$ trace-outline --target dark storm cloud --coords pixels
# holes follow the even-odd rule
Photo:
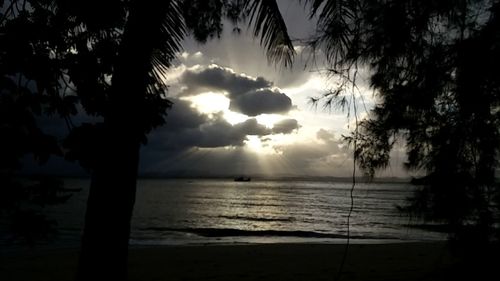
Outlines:
[[[166,124],[164,128],[175,132],[179,131],[193,128],[197,128],[201,125],[207,122],[207,116],[200,113],[195,109],[191,107],[191,103],[187,101],[178,99],[171,99],[174,103],[171,109],[168,111],[168,115],[166,119]]]
[[[203,148],[209,148],[229,146],[243,146],[248,135],[255,135],[262,136],[270,134],[272,132],[264,126],[260,124],[259,125],[255,119],[249,119],[241,123],[233,125],[229,124],[221,115],[216,115],[215,118],[211,119],[208,123],[201,126],[200,130],[202,134],[200,139],[196,146]]]
[[[292,107],[291,99],[287,95],[272,88],[273,84],[262,77],[255,78],[242,74],[238,74],[228,68],[221,67],[216,65],[211,65],[205,68],[197,67],[187,70],[180,76],[180,82],[186,86],[181,95],[195,95],[204,91],[215,91],[227,93],[227,95],[230,100],[230,109],[236,112],[242,113],[249,116],[256,116],[261,114],[282,113],[287,113]]]
[[[191,95],[198,94],[200,90],[226,91],[230,99],[253,90],[272,87],[272,82],[266,80],[262,77],[253,78],[242,74],[237,74],[230,69],[221,67],[216,65],[211,65],[205,68],[197,67],[193,69],[188,69],[181,77],[181,82],[189,88],[182,94],[187,95]]]
[[[273,125],[272,132],[275,134],[288,134],[294,131],[294,130],[298,130],[300,126],[299,125],[296,119],[286,119],[278,122]]]
[[[259,124],[255,118],[251,118],[241,123],[235,125],[234,128],[237,132],[243,133],[247,135],[254,135],[261,136],[268,135],[272,133],[272,131],[261,124]]]
[[[264,136],[272,133],[271,129],[267,129],[264,125],[258,124],[256,119],[252,118],[240,123],[233,125],[226,121],[221,114],[214,114],[210,117],[206,114],[200,113],[197,109],[193,107],[189,101],[178,99],[172,99],[174,104],[168,115],[166,125],[152,133],[150,137],[150,146],[163,150],[181,150],[194,147],[208,148],[230,146],[241,146],[243,145],[247,135],[253,135]]]
[[[232,146],[235,147],[243,146],[248,135],[253,135],[261,137],[277,133],[290,133],[292,130],[285,129],[280,127],[279,132],[272,130],[257,122],[256,118],[250,118],[243,122],[232,125],[223,118],[222,113],[209,115],[198,112],[196,108],[192,107],[190,102],[173,98],[174,106],[169,112],[166,125],[156,130],[148,136],[149,142],[146,149],[152,151],[161,151],[165,152],[182,151],[194,148],[212,148]]]
[[[197,143],[195,143],[195,147],[210,148],[229,146],[242,146],[246,137],[244,133],[239,132],[234,129],[234,127],[220,116],[216,116],[216,117],[208,122],[210,123],[205,124],[200,127],[201,137]]]
[[[261,114],[280,113],[287,113],[292,107],[292,103],[290,98],[286,95],[282,93],[277,92],[270,89],[259,89],[259,90],[248,92],[235,98],[231,100],[229,109],[238,112],[242,113],[249,116],[256,116]]]
[[[207,115],[199,113],[195,108],[191,107],[189,102],[186,101],[174,100],[174,105],[172,110],[167,118],[167,125],[156,130],[149,136],[150,141],[148,145],[148,149],[159,151],[182,151],[194,147],[209,147],[242,146],[246,135],[235,134],[233,126],[222,118],[222,116],[216,114],[211,118]]]

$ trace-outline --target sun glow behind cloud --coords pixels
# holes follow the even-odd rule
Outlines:
[[[192,96],[183,97],[180,99],[189,101],[198,112],[212,116],[219,114],[229,123],[233,126],[244,122],[252,118],[256,119],[258,124],[263,125],[271,132],[276,123],[288,118],[286,115],[274,114],[262,114],[255,117],[250,117],[246,115],[236,112],[230,110],[230,99],[223,93],[208,91]],[[297,137],[296,133],[290,134],[270,134],[265,136],[247,135],[245,142],[244,140],[245,148],[258,156],[264,154],[276,154],[277,152],[274,148],[274,146],[293,142],[293,139]]]
[[[232,125],[233,125],[244,122],[244,121],[249,119],[249,117],[243,114],[231,111],[228,109],[224,111],[223,110],[223,115],[226,121],[227,121]]]
[[[178,67],[170,79],[179,81],[177,97],[189,103],[192,109],[206,116],[216,124],[222,125],[221,120],[236,129],[234,132],[247,131],[241,146],[234,142],[228,142],[226,147],[205,147],[206,151],[218,152],[225,151],[241,151],[241,161],[252,162],[257,170],[272,173],[282,171],[292,172],[297,169],[304,173],[308,170],[300,166],[314,164],[314,170],[308,167],[309,171],[319,170],[322,164],[329,164],[328,157],[332,153],[317,137],[317,132],[328,124],[328,127],[341,127],[345,122],[345,114],[338,125],[334,125],[336,116],[324,111],[319,107],[316,111],[308,102],[308,98],[320,95],[325,91],[325,78],[313,73],[304,83],[284,88],[274,87],[272,81],[268,81],[261,77],[257,78],[246,75],[227,67],[215,65],[197,65],[192,67]],[[293,99],[292,105],[281,113],[279,109],[271,109],[277,113],[261,113],[272,100],[268,101],[256,96],[237,107],[231,104],[241,102],[238,98],[263,89],[260,87],[266,87]],[[231,138],[231,127],[219,132],[221,138]],[[248,102],[253,102],[252,110],[244,110]],[[202,130],[209,129],[214,129],[218,127],[204,126]],[[239,111],[252,113],[247,115]],[[272,95],[272,91],[264,93]]]
[[[184,97],[180,99],[189,100],[197,110],[202,113],[212,115],[210,114],[221,113],[226,121],[233,125],[243,122],[250,118],[243,114],[239,113],[229,110],[230,100],[223,93],[209,92],[205,92],[194,96]]]
[[[201,93],[197,95],[181,98],[183,99],[191,101],[193,106],[201,113],[210,114],[218,112],[224,112],[228,110],[229,106],[230,100],[222,94],[218,93],[210,92],[204,92],[206,93]]]
[[[272,128],[274,124],[281,120],[283,120],[285,117],[281,115],[275,114],[264,114],[256,116],[258,123],[262,124],[269,128]]]
[[[251,34],[242,34],[235,36],[231,29],[226,29],[219,40],[211,40],[202,45],[188,38],[185,43],[185,51],[180,53],[166,77],[165,82],[169,87],[169,96],[177,102],[169,113],[167,127],[150,138],[157,147],[149,146],[151,158],[170,158],[157,168],[175,171],[183,169],[192,173],[225,174],[268,174],[327,175],[343,176],[352,174],[350,162],[353,154],[340,140],[342,135],[349,134],[353,121],[352,114],[348,118],[345,111],[324,109],[322,101],[315,106],[310,103],[311,97],[320,97],[328,90],[338,86],[334,78],[325,76],[321,71],[322,54],[318,52],[318,65],[309,61],[311,51],[303,46],[296,46],[297,55],[295,64],[289,69],[281,70],[266,62],[265,52]],[[369,110],[375,103],[369,84],[358,85]],[[288,22],[291,26],[290,31],[308,27],[291,13]],[[309,32],[295,33],[295,38],[304,38]],[[366,106],[359,105],[359,120],[363,119],[362,112]],[[272,95],[275,90],[274,99],[260,94],[264,93]],[[289,97],[290,103],[286,103],[284,96]],[[268,105],[286,105],[273,107]]]
[[[329,82],[327,78],[317,73],[311,73],[308,80],[299,85],[278,89],[293,99],[293,106],[291,110],[284,114],[259,114],[256,116],[249,116],[242,113],[230,110],[232,101],[231,93],[225,90],[210,90],[199,88],[200,92],[196,93],[196,87],[191,83],[187,83],[181,88],[181,92],[187,90],[191,94],[180,98],[192,102],[192,106],[202,113],[211,116],[217,114],[230,124],[234,126],[251,118],[255,118],[259,124],[263,125],[267,128],[272,130],[276,123],[286,119],[292,118],[298,121],[300,129],[290,134],[283,134],[275,133],[266,136],[265,145],[269,147],[276,145],[290,144],[296,142],[308,142],[315,137],[316,132],[322,128],[328,127],[341,134],[344,134],[348,132],[346,125],[351,120],[347,120],[346,113],[339,110],[328,110],[324,108],[320,101],[316,106],[309,102],[311,97],[317,97],[322,95],[328,87]],[[190,68],[182,67],[176,68],[176,78],[181,79],[184,72],[190,72],[199,75],[208,69],[217,70],[229,76],[223,77],[220,81],[229,80],[238,77],[243,80],[256,81],[256,78],[241,73],[230,68],[213,65],[206,66],[196,65]],[[247,142],[247,146],[258,147],[262,146],[255,139]],[[214,77],[210,77],[209,81],[213,81]]]
[[[264,154],[275,154],[276,152],[274,149],[264,142],[263,142],[261,138],[257,136],[250,135],[246,137],[248,138],[245,142],[246,147],[253,152],[257,153],[258,156]]]

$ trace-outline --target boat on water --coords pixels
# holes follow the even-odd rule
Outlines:
[[[234,180],[236,182],[247,182],[251,181],[251,178],[249,177],[238,176],[240,177],[235,177]]]

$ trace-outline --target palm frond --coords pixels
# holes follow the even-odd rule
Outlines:
[[[253,32],[255,36],[260,36],[260,44],[266,48],[267,56],[270,61],[277,64],[282,63],[286,68],[292,64],[295,53],[292,42],[288,34],[286,25],[282,17],[277,4],[275,0],[255,0],[253,1],[248,1],[245,5],[248,10],[250,17],[250,24],[253,24],[254,28]]]
[[[143,113],[140,117],[140,121],[143,125],[144,132],[150,132],[152,129],[165,123],[165,118],[167,114],[166,110],[172,106],[172,102],[167,99],[167,86],[165,83],[166,74],[173,61],[182,49],[182,41],[187,34],[183,16],[182,15],[180,1],[173,0],[169,1],[166,0],[157,7],[162,9],[153,16],[160,16],[161,21],[159,25],[155,26],[154,33],[147,34],[153,39],[153,48],[149,62],[150,65],[147,77],[146,95],[143,103]]]
[[[169,1],[165,10],[165,15],[157,35],[157,43],[151,59],[152,69],[152,74],[157,82],[161,83],[168,69],[177,55],[182,49],[182,41],[186,35],[186,29],[182,15],[181,7],[179,1]]]

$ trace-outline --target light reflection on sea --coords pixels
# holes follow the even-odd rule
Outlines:
[[[349,191],[350,183],[318,181],[273,181],[259,180],[248,182],[235,182],[231,180],[151,180],[140,180],[133,222],[132,241],[136,243],[266,243],[293,242],[335,242],[344,241],[347,230],[346,218],[350,205]],[[355,241],[404,241],[441,240],[445,238],[443,234],[406,227],[410,221],[407,216],[398,212],[396,206],[405,204],[405,199],[411,195],[413,187],[407,184],[395,183],[356,184],[354,195],[355,203],[350,225],[351,235]]]
[[[137,198],[132,222],[131,245],[223,244],[246,243],[344,243],[347,229],[346,218],[350,205],[349,191],[351,187],[350,183],[320,181],[264,180],[253,180],[249,182],[235,182],[230,179],[140,179],[138,183]],[[372,183],[356,185],[354,193],[355,202],[350,225],[352,243],[384,243],[414,241],[442,240],[446,238],[444,234],[406,226],[410,222],[417,223],[396,210],[396,205],[405,205],[405,199],[411,195],[413,187],[402,183]],[[64,205],[48,208],[47,215],[56,221],[59,234],[55,240],[45,243],[49,246],[75,247],[79,245],[88,191],[89,180],[69,179],[64,182],[67,188],[83,188]],[[0,243],[4,246],[9,243],[4,240]]]

